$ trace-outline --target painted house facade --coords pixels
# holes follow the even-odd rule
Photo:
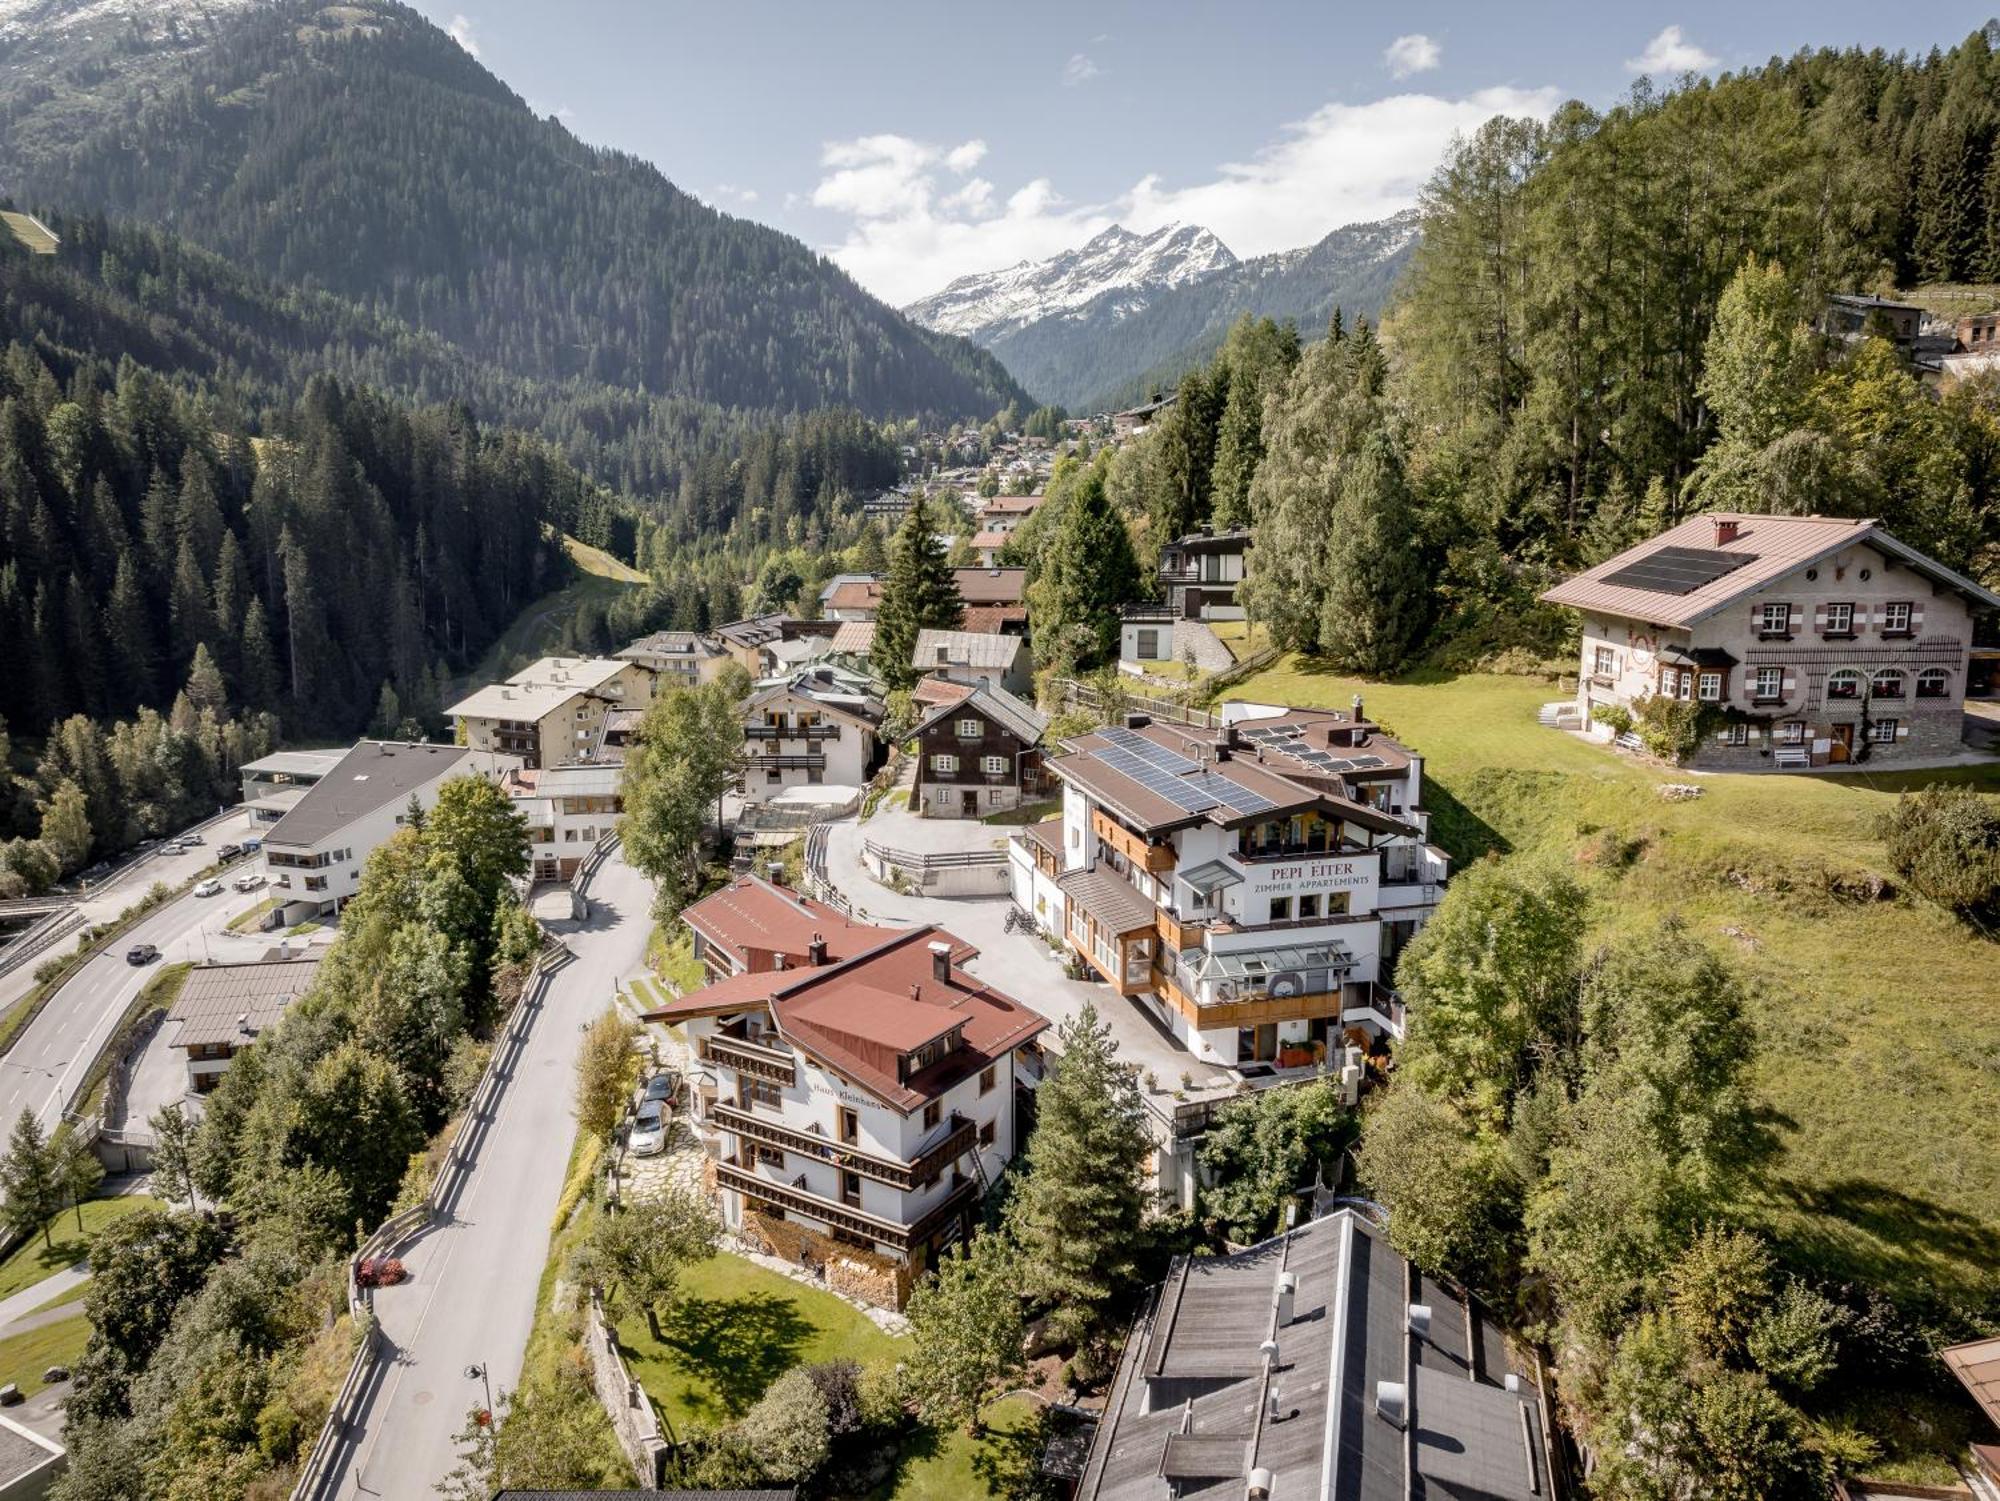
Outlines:
[[[529,767],[554,766],[573,759],[598,740],[606,710],[650,703],[654,673],[639,660],[547,657],[539,660],[500,683],[487,685],[449,708],[461,743],[476,750],[513,756]]]
[[[883,711],[880,699],[846,686],[831,669],[809,669],[759,688],[743,705],[745,752],[743,786],[746,802],[764,803],[793,787],[822,785],[860,787],[879,765],[882,754],[877,732]]]
[[[1062,820],[1023,830],[1010,844],[1015,903],[1119,993],[1135,998],[1196,1058],[1228,1068],[1265,1071],[1315,1065],[1349,1042],[1372,1045],[1403,1032],[1403,1009],[1389,985],[1392,962],[1442,899],[1449,858],[1427,839],[1422,761],[1364,718],[1359,703],[1347,714],[1231,702],[1218,730],[1154,723],[1143,717],[1070,740],[1047,767],[1063,789]]]
[[[976,952],[937,927],[900,930],[844,959],[811,939],[804,967],[739,973],[679,998],[645,1018],[683,1025],[711,1080],[697,1090],[698,1128],[712,1140],[724,1223],[756,1244],[792,1238],[800,1254],[827,1269],[830,1286],[899,1307],[918,1274],[969,1234],[979,1203],[1016,1149],[1016,1063],[1048,1026],[1044,1017],[966,974],[961,965]]]
[[[1926,557],[1868,520],[1713,513],[1697,516],[1544,593],[1543,600],[1577,609],[1582,620],[1577,708],[1586,726],[1602,705],[1633,711],[1655,695],[1703,706],[1709,712],[1690,764],[1719,769],[1801,769],[1859,763],[1892,764],[1951,756],[1960,750],[1974,615],[2000,608],[2000,596]]]

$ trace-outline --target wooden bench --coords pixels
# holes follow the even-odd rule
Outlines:
[[[1618,749],[1633,753],[1642,753],[1645,748],[1644,743],[1636,732],[1628,730],[1620,733],[1615,737],[1614,744]]]

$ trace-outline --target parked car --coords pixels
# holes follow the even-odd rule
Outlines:
[[[179,841],[183,846],[192,847],[202,846],[205,842],[203,836],[197,832],[190,832],[179,836]]]
[[[194,894],[198,897],[211,897],[220,895],[223,889],[222,883],[218,879],[210,878],[202,881],[194,887]]]
[[[240,892],[248,892],[262,887],[267,884],[268,878],[263,872],[252,871],[238,877],[233,883],[236,890]]]
[[[226,863],[240,857],[244,852],[240,845],[233,843],[226,843],[218,847],[216,854],[218,863]]]
[[[647,1080],[642,1095],[642,1101],[658,1102],[664,1108],[670,1108],[678,1094],[680,1081],[677,1072],[672,1069],[662,1069]]]
[[[668,1117],[666,1110],[658,1101],[648,1101],[640,1106],[628,1137],[628,1149],[636,1156],[658,1155],[664,1151],[667,1139]]]
[[[134,966],[142,966],[153,962],[160,957],[160,950],[152,943],[139,943],[129,948],[126,954],[127,963]]]
[[[163,856],[176,856],[185,852],[186,847],[180,840],[169,840],[160,846],[159,851]]]

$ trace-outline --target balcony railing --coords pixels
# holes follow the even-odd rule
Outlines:
[[[824,770],[828,760],[823,753],[790,753],[786,754],[768,754],[749,757],[744,764],[750,770]]]
[[[735,1159],[725,1159],[716,1165],[717,1186],[743,1193],[746,1197],[906,1251],[924,1242],[955,1215],[963,1212],[978,1193],[976,1181],[967,1179],[957,1185],[938,1205],[913,1224],[905,1225],[843,1204],[789,1184],[770,1181],[741,1166]]]
[[[710,1035],[700,1039],[699,1052],[702,1060],[755,1077],[789,1086],[796,1081],[796,1066],[791,1054],[725,1035]]]
[[[709,1111],[709,1121],[722,1129],[783,1150],[803,1154],[910,1192],[934,1182],[948,1166],[973,1147],[978,1126],[971,1120],[953,1113],[942,1138],[909,1163],[844,1146],[824,1136],[790,1127],[725,1103],[718,1103]]]
[[[840,729],[839,725],[825,724],[801,725],[765,724],[746,727],[744,736],[751,740],[776,740],[795,739],[809,741],[830,741],[839,739]]]

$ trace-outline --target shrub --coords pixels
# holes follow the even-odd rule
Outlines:
[[[745,1416],[737,1430],[737,1437],[755,1458],[765,1479],[797,1483],[810,1479],[826,1461],[830,1447],[830,1417],[827,1402],[810,1369],[794,1368],[779,1377]]]
[[[1592,705],[1591,716],[1593,721],[1607,726],[1614,734],[1622,734],[1632,729],[1633,717],[1626,705],[1615,703],[1601,703]]]
[[[1654,694],[1638,701],[1634,724],[1648,752],[1662,759],[1682,762],[1697,748],[1714,712],[1703,705]]]
[[[1898,798],[1895,808],[1883,817],[1878,830],[1893,868],[1922,896],[1963,916],[1981,915],[2000,905],[2000,809],[1969,787],[1933,785]]]

